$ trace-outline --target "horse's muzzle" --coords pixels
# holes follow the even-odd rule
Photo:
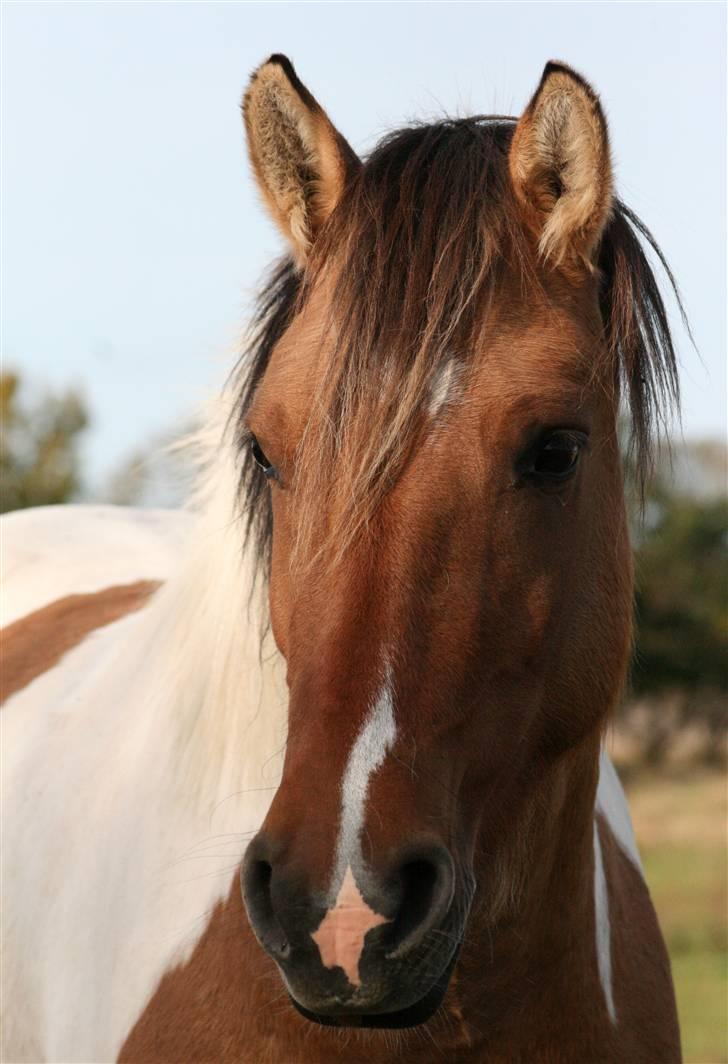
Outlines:
[[[310,891],[283,856],[282,848],[261,832],[248,848],[241,875],[243,895],[250,922],[258,941],[278,965],[296,1008],[311,1021],[338,1026],[390,1027],[414,1026],[427,1020],[442,1001],[455,962],[473,887],[456,884],[454,862],[448,850],[436,841],[401,851],[379,877],[370,868],[346,869],[334,899]]]

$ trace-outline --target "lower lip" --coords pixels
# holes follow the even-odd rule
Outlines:
[[[441,1004],[444,997],[459,954],[459,947],[443,973],[423,998],[404,1009],[398,1011],[367,1014],[358,1013],[322,1014],[306,1009],[291,996],[290,1000],[298,1012],[307,1019],[320,1025],[343,1028],[403,1029],[416,1027],[430,1019]]]

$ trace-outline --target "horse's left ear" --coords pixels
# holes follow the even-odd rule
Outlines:
[[[539,87],[516,126],[510,150],[509,165],[511,179],[527,225],[536,237],[540,254],[553,265],[572,266],[583,263],[591,267],[595,249],[611,211],[613,182],[606,121],[597,95],[583,79],[567,66],[552,62],[546,65]]]
[[[242,106],[250,157],[260,190],[271,215],[290,242],[297,262],[303,264],[317,233],[338,202],[349,177],[360,165],[357,156],[312,95],[298,78],[291,62],[284,55],[272,55],[253,75],[244,96]]]

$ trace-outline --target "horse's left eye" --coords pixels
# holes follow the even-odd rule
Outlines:
[[[267,478],[274,478],[277,472],[275,467],[269,460],[263,451],[256,437],[251,434],[250,441],[250,448],[253,459],[258,466]]]
[[[575,430],[556,430],[548,433],[540,439],[533,455],[529,472],[534,479],[548,484],[566,480],[576,471],[581,452],[586,443],[586,434]]]

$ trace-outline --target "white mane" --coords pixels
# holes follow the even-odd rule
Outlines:
[[[226,435],[230,399],[217,402],[206,427],[191,441],[203,468],[185,544],[170,565],[166,581],[146,608],[93,633],[52,668],[8,700],[3,710],[3,854],[13,854],[3,868],[5,963],[3,999],[17,1004],[5,1019],[4,1060],[114,1060],[132,1024],[164,972],[190,955],[215,904],[229,893],[248,838],[257,830],[277,785],[285,737],[286,701],[277,654],[268,638],[261,643],[262,588],[251,594],[254,573],[251,559],[243,555],[241,526],[236,517],[237,472],[234,445]],[[75,560],[80,575],[85,559]]]
[[[236,778],[241,786],[259,786],[259,760],[271,757],[271,742],[277,751],[285,741],[286,701],[284,687],[278,684],[280,669],[279,655],[270,636],[263,638],[265,616],[264,589],[256,578],[253,551],[243,551],[243,532],[237,509],[238,471],[235,450],[228,428],[230,397],[226,395],[211,408],[211,416],[203,429],[185,442],[202,470],[190,503],[196,514],[194,527],[177,572],[164,584],[147,616],[159,656],[155,671],[156,697],[176,721],[177,754],[182,774],[206,792],[210,779]]]

